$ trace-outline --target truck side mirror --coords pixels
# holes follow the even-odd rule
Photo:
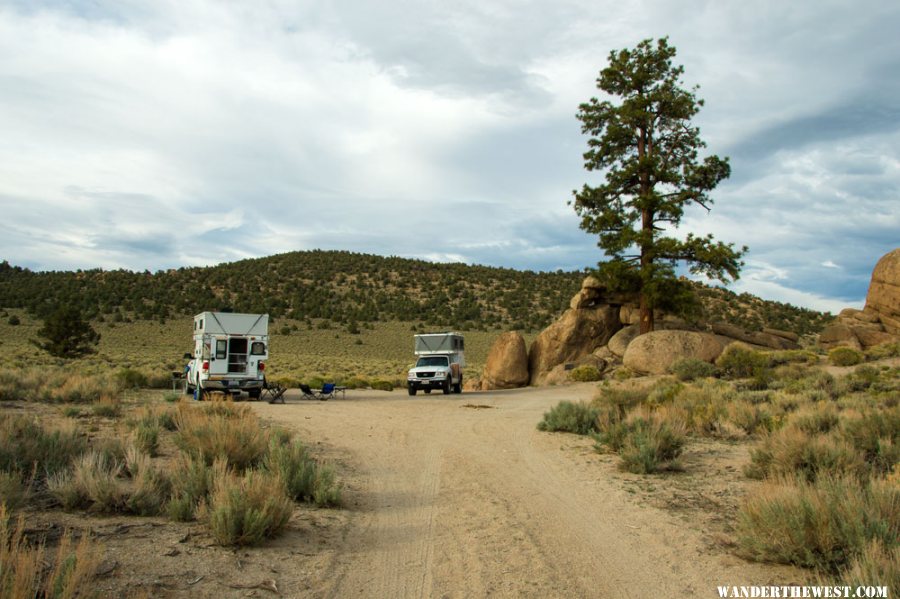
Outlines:
[[[190,353],[185,353],[183,357],[183,359],[184,359],[188,360],[193,359],[193,355]]]

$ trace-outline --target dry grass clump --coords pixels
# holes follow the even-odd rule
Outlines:
[[[186,405],[179,406],[175,416],[176,433],[175,442],[182,450],[191,455],[203,459],[209,466],[218,458],[225,459],[230,467],[243,470],[258,464],[267,450],[269,441],[268,433],[261,428],[257,417],[248,406],[235,406],[229,402],[212,403],[202,407]]]
[[[117,478],[122,474],[123,464],[109,459],[101,453],[92,450],[86,453],[75,462],[71,471],[66,471],[55,474],[48,479],[48,490],[62,505],[65,509],[88,508],[105,513],[123,511],[127,494]]]
[[[900,488],[882,480],[864,483],[853,477],[820,476],[814,483],[795,477],[789,477],[768,483],[747,499],[739,511],[737,528],[739,545],[746,556],[759,560],[798,565],[834,574],[848,567],[854,559],[861,559],[875,542],[884,547],[895,547],[900,539]]]
[[[55,552],[48,552],[43,545],[32,546],[26,541],[24,518],[20,517],[12,528],[6,505],[0,504],[0,595],[5,599],[71,599],[91,596],[93,578],[101,561],[102,553],[101,548],[93,543],[88,536],[84,534],[77,543],[70,531],[63,535]]]
[[[871,586],[882,586],[892,589],[900,589],[900,543],[896,543],[892,546],[887,546],[877,539],[867,544],[862,553],[854,557],[841,576],[841,583],[852,588]]]
[[[293,512],[293,504],[286,495],[282,481],[272,473],[260,470],[249,469],[242,475],[238,475],[224,468],[218,468],[214,474],[212,489],[207,503],[202,504],[199,510],[201,519],[206,521],[214,538],[223,545],[256,545],[266,539],[277,535],[284,528]]]
[[[748,476],[759,479],[788,476],[794,476],[811,482],[823,474],[852,476],[859,478],[864,477],[867,470],[866,465],[861,455],[848,443],[836,435],[823,435],[807,432],[802,429],[792,426],[780,430],[765,437],[759,446],[751,451],[751,463],[745,471]]]

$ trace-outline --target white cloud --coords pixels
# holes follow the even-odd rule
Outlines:
[[[0,242],[2,258],[34,268],[167,268],[319,247],[538,269],[579,268],[595,264],[602,256],[565,203],[573,189],[597,178],[580,167],[585,144],[574,115],[578,104],[597,92],[593,82],[611,49],[631,46],[643,38],[670,34],[689,85],[699,83],[707,103],[697,119],[711,152],[731,154],[734,176],[717,191],[713,212],[689,211],[679,232],[713,233],[721,240],[751,247],[742,284],[802,302],[854,301],[864,293],[874,261],[897,244],[900,227],[900,113],[897,109],[900,7],[869,0],[852,6],[841,2],[684,3],[563,0],[523,9],[518,3],[293,3],[235,4],[204,0],[67,3],[37,0],[0,7],[0,201],[8,232]]]

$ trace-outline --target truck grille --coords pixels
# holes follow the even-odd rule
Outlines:
[[[430,378],[434,377],[435,373],[436,372],[420,372],[418,377],[425,378]]]

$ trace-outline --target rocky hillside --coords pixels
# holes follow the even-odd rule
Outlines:
[[[585,272],[536,272],[460,264],[439,264],[416,260],[334,251],[304,251],[207,267],[183,268],[155,273],[105,270],[35,272],[0,262],[0,308],[22,308],[40,317],[58,303],[76,303],[90,318],[106,320],[164,320],[210,309],[269,313],[273,318],[288,317],[337,323],[349,327],[356,323],[394,321],[420,322],[426,326],[476,330],[515,329],[529,331],[542,330],[562,313],[584,278]],[[791,330],[801,334],[817,332],[828,318],[821,313],[697,284],[705,309],[715,319],[754,329],[768,327]]]

